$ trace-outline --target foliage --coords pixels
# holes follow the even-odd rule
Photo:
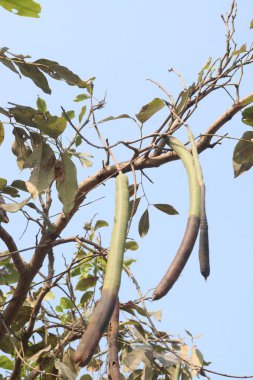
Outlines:
[[[31,62],[30,57],[12,53],[6,48],[0,49],[0,60],[3,65],[17,75],[29,78],[44,93],[51,94],[48,80],[62,80],[68,85],[83,89],[73,101],[80,106],[79,114],[62,109],[57,115],[53,115],[42,96],[35,101],[36,106],[10,103],[8,108],[0,107],[0,145],[4,142],[7,134],[13,133],[12,153],[23,179],[0,178],[0,238],[8,250],[0,252],[0,351],[0,367],[9,379],[28,378],[52,379],[56,376],[66,379],[91,379],[94,373],[102,374],[102,379],[191,379],[196,376],[206,377],[210,370],[192,335],[186,330],[186,338],[175,338],[156,327],[154,320],[161,320],[162,312],[149,310],[150,294],[144,296],[131,269],[134,259],[125,257],[123,265],[123,270],[136,287],[138,299],[115,303],[109,324],[91,360],[84,371],[77,365],[74,351],[86,328],[100,295],[107,266],[108,250],[104,242],[103,230],[112,229],[107,220],[94,218],[83,226],[83,233],[78,236],[72,218],[78,212],[86,197],[106,181],[113,181],[119,172],[129,173],[133,171],[134,182],[128,187],[129,200],[129,218],[125,210],[117,209],[115,225],[123,211],[126,219],[128,238],[121,241],[123,251],[138,250],[138,243],[129,238],[133,219],[138,218],[138,233],[143,239],[149,232],[152,225],[152,211],[165,213],[170,217],[179,214],[171,204],[149,202],[145,190],[143,178],[147,176],[145,169],[158,167],[180,158],[167,144],[168,137],[180,129],[183,133],[192,115],[197,113],[202,101],[220,89],[238,95],[241,79],[236,75],[244,66],[253,63],[253,47],[248,49],[245,43],[239,49],[234,42],[235,1],[229,12],[223,19],[230,32],[224,55],[218,59],[210,58],[196,76],[197,80],[187,88],[184,86],[176,99],[166,92],[166,100],[157,97],[146,104],[133,116],[124,114],[97,119],[98,111],[105,106],[105,100],[97,101],[94,95],[94,78],[84,80],[65,66],[44,58]],[[192,143],[193,155],[183,146],[190,160],[197,166],[195,150],[201,152],[222,142],[227,136],[216,136],[217,132],[235,115],[242,110],[242,122],[248,126],[253,127],[253,93],[238,99],[196,139],[196,146]],[[123,119],[139,127],[140,135],[136,140],[117,141],[110,145],[102,134],[99,126]],[[237,141],[233,156],[235,178],[253,166],[252,151],[253,132],[249,130]],[[34,235],[34,245],[24,250],[19,250],[13,236],[8,233],[8,224],[14,213],[18,213],[21,223],[33,224],[36,231]],[[54,253],[59,245],[75,243],[63,267],[61,273],[55,273]],[[22,9],[33,1],[17,2],[0,1],[7,10],[16,9],[19,15],[35,16]],[[155,114],[159,124],[152,133],[144,135],[143,127]],[[98,150],[104,154],[103,164],[90,176],[85,175],[85,169],[93,165],[92,157],[98,166],[101,159]],[[119,163],[114,154],[114,147],[125,147],[128,159]],[[92,141],[87,140],[84,132],[86,126],[92,127],[97,138]],[[31,259],[27,264],[23,259],[22,252],[31,250]],[[73,237],[64,236],[65,227],[72,227]],[[124,192],[124,201],[118,200],[118,207],[126,203],[127,196]],[[78,174],[84,177],[78,184]],[[51,210],[58,207],[57,215]],[[59,210],[57,198],[62,202]],[[106,359],[109,363],[109,375],[107,368]],[[194,184],[200,180],[196,176]],[[70,131],[74,135],[69,139]],[[200,215],[205,215],[202,208]],[[39,9],[33,11],[38,15]]]
[[[38,3],[33,0],[0,0],[0,5],[8,11],[12,12],[18,15],[28,17],[35,17],[35,18],[39,17],[40,11],[41,11],[41,7]]]

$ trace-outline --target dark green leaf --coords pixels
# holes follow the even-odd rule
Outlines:
[[[131,185],[130,185],[128,189],[129,191],[129,198],[130,198],[134,195],[135,189],[135,185],[133,184]],[[137,193],[139,185],[137,183],[136,188],[136,193]]]
[[[10,196],[15,198],[16,197],[20,197],[20,196],[17,189],[11,186],[6,186],[2,189],[2,193],[4,193],[10,195]]]
[[[83,101],[91,97],[87,94],[80,94],[76,96],[75,99],[72,99],[76,102],[78,102]]]
[[[75,138],[75,143],[76,147],[80,146],[82,142],[82,139],[80,135],[77,135],[76,140]]]
[[[40,59],[34,62],[37,66],[41,70],[45,72],[53,78],[57,80],[62,80],[66,81],[66,83],[72,86],[77,86],[81,88],[86,88],[90,85],[85,81],[81,80],[79,76],[75,74],[70,70],[66,67],[59,65],[59,63],[55,61],[53,61],[46,59]]]
[[[19,67],[21,74],[31,79],[35,84],[37,86],[42,89],[45,93],[50,94],[51,94],[51,90],[48,84],[48,82],[45,76],[35,65],[28,63],[20,61],[18,62],[16,59],[15,64]]]
[[[2,55],[0,55],[0,62],[6,66],[8,68],[15,73],[19,75],[20,79],[21,77],[21,75],[20,74],[13,63],[11,59],[7,58],[4,54]]]
[[[27,139],[27,135],[24,129],[17,127],[13,129],[13,133],[15,137],[14,143],[12,145],[12,150],[13,154],[17,157],[17,164],[20,170],[22,170],[27,159],[31,153],[31,150],[25,143]]]
[[[32,0],[0,0],[0,6],[1,6],[7,10],[7,11],[12,12],[20,16],[31,17],[38,18],[41,11],[41,7],[40,4]]]
[[[129,217],[134,216],[137,210],[141,200],[141,198],[136,198],[134,203],[134,200],[131,200],[129,203]]]
[[[141,217],[139,223],[138,229],[140,237],[142,238],[148,233],[149,227],[149,212],[147,208]]]
[[[4,109],[1,107],[0,108],[0,113],[4,115],[9,118],[10,118],[10,116],[9,112]]]
[[[102,123],[115,120],[125,118],[132,118],[129,115],[125,114],[121,114],[121,115],[114,117],[115,116],[110,116],[106,118],[99,121],[98,123]]]
[[[238,142],[234,149],[233,158],[234,176],[237,177],[244,172],[248,170],[252,167],[253,163],[253,131],[246,131],[241,138],[242,140]]]
[[[25,182],[26,181],[20,180],[14,180],[11,184],[11,186],[23,191],[28,192]]]
[[[37,107],[39,111],[45,113],[47,110],[47,106],[45,100],[44,100],[38,96],[37,101]]]
[[[178,213],[176,209],[172,206],[168,204],[153,204],[154,207],[163,212],[169,215],[178,215]]]
[[[137,119],[142,123],[144,123],[149,119],[156,113],[161,110],[164,106],[165,105],[163,101],[159,98],[155,98],[149,103],[143,106],[138,114],[136,114]]]

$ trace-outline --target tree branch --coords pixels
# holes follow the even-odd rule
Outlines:
[[[25,273],[26,269],[26,265],[22,259],[18,252],[18,249],[14,240],[10,234],[0,225],[0,237],[8,248],[9,252],[16,251],[16,252],[13,256],[12,254],[12,259],[16,270],[18,271],[20,275],[23,275]]]

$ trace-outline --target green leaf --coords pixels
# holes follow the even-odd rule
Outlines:
[[[134,184],[130,184],[132,185],[129,185],[128,192],[129,190],[129,198],[131,198],[134,194],[135,190],[135,186]],[[136,185],[136,192],[137,193],[139,185]]]
[[[244,44],[239,48],[241,49],[235,50],[232,54],[232,56],[234,56],[238,55],[247,51],[247,49],[246,44]]]
[[[82,142],[82,139],[80,135],[77,135],[76,140],[75,138],[75,143],[76,147],[80,146]]]
[[[90,288],[95,286],[98,279],[98,277],[96,276],[91,276],[89,275],[88,277],[82,278],[79,280],[76,286],[75,290],[85,291]]]
[[[241,138],[242,140],[237,143],[234,150],[233,156],[233,160],[234,176],[237,177],[244,172],[248,170],[252,167],[253,163],[253,131],[246,131]]]
[[[0,62],[13,72],[19,75],[20,79],[21,77],[21,76],[19,72],[16,68],[11,59],[7,58],[4,54],[2,55],[0,55]],[[1,113],[5,114],[5,113],[1,111]],[[6,116],[8,116],[7,114]]]
[[[135,259],[131,259],[129,258],[124,260],[124,265],[128,267],[129,267],[134,263],[138,261]]]
[[[0,121],[0,145],[1,145],[4,139],[4,127],[2,123]]]
[[[85,115],[87,107],[85,106],[83,106],[79,115],[79,119],[78,117],[79,121],[79,123],[81,123],[84,115]],[[81,139],[81,138],[79,135],[78,137]]]
[[[61,307],[64,309],[71,309],[73,308],[73,304],[71,300],[70,299],[65,297],[61,297],[60,302]]]
[[[41,11],[41,8],[40,4],[32,0],[0,0],[0,6],[1,6],[7,10],[7,11],[12,12],[20,16],[38,18]]]
[[[201,352],[195,347],[192,348],[192,353],[191,360],[190,362],[193,368],[191,369],[191,373],[192,377],[196,376],[200,371],[203,364],[203,356]],[[198,368],[194,368],[194,366],[200,367]]]
[[[91,375],[87,374],[82,376],[81,376],[80,380],[92,380],[92,379]]]
[[[67,380],[75,380],[76,378],[76,376],[67,365],[61,362],[57,359],[55,362],[55,368],[59,370],[60,378]]]
[[[125,243],[125,250],[131,250],[133,251],[138,250],[139,247],[137,242],[133,241],[129,241]]]
[[[14,180],[11,184],[11,186],[16,188],[22,191],[28,192],[25,181],[21,180]]]
[[[36,86],[43,90],[46,94],[51,94],[51,90],[48,84],[48,82],[44,74],[34,65],[30,63],[29,64],[20,60],[20,61],[15,60],[15,63],[18,67],[22,75],[29,78],[33,81]]]
[[[9,118],[10,118],[10,116],[9,112],[8,112],[4,109],[1,107],[0,108],[0,113]],[[1,56],[0,59],[1,61]]]
[[[13,360],[12,362],[8,357],[7,357],[3,355],[1,355],[0,358],[0,367],[7,370],[12,370],[14,366]]]
[[[20,170],[22,170],[24,166],[27,159],[31,153],[31,150],[25,143],[27,139],[27,135],[24,129],[17,127],[13,129],[13,133],[15,137],[14,143],[12,145],[12,150],[13,154],[17,157],[17,164]]]
[[[198,75],[198,82],[201,82],[203,79],[204,72],[209,69],[212,61],[212,57],[209,57],[207,61],[201,70]]]
[[[149,212],[147,208],[141,217],[139,223],[138,229],[140,237],[142,238],[148,233],[149,227]]]
[[[178,215],[178,213],[176,209],[172,206],[168,204],[153,204],[154,207],[163,212],[169,215]]]
[[[69,110],[71,111],[62,112],[62,117],[66,120],[68,121],[68,119],[71,120],[75,117],[75,113],[74,110]]]
[[[106,118],[99,121],[98,124],[101,123],[102,123],[106,122],[120,119],[125,118],[132,118],[129,115],[125,114],[121,114],[121,115],[114,117],[115,116],[110,116]]]
[[[253,18],[250,23],[250,29],[253,29]]]
[[[59,198],[63,205],[63,212],[67,217],[74,206],[75,202],[75,198],[78,190],[77,175],[76,167],[67,154],[61,154],[62,176],[60,177],[56,177],[56,184]]]
[[[27,160],[25,164],[25,168],[33,168],[32,174],[26,184],[27,189],[31,194],[33,199],[36,199],[36,197],[49,187],[54,177],[54,173],[55,157],[54,153],[49,145],[42,140],[40,144],[38,144],[32,153]]]
[[[76,96],[73,100],[73,101],[78,102],[83,101],[91,97],[87,94],[80,94]]]
[[[0,222],[4,223],[8,223],[9,221],[9,219],[6,213],[3,209],[3,208],[0,207]],[[0,195],[0,204],[5,204],[5,201],[1,194]]]
[[[7,180],[3,178],[0,178],[0,191],[6,186],[7,182]]]
[[[47,111],[45,117],[42,115],[37,114],[34,119],[34,123],[36,128],[40,129],[42,132],[51,137],[55,139],[61,135],[64,131],[67,125],[67,120],[63,117],[53,116],[48,112]]]
[[[89,291],[85,292],[82,296],[80,300],[80,304],[83,305],[85,304],[93,297],[94,293],[93,291]]]
[[[15,269],[13,265],[14,264],[5,264],[3,269],[1,269],[0,284],[1,285],[3,285],[15,283],[17,282],[19,278],[19,274],[18,273]]]
[[[250,107],[249,107],[243,110],[242,115],[242,122],[247,125],[252,126],[253,126],[253,106],[252,106]]]
[[[11,203],[5,204],[1,203],[0,206],[2,209],[8,212],[14,213],[18,211],[27,204],[27,203],[30,199],[30,197],[27,198],[19,203]]]
[[[140,196],[139,198],[136,198],[134,203],[134,200],[131,200],[129,203],[129,217],[134,216],[137,210],[141,200]]]
[[[109,226],[108,222],[103,220],[97,220],[94,227],[94,230],[96,230],[100,228]]]
[[[55,294],[51,291],[50,291],[45,295],[44,300],[49,301],[51,301],[55,299]]]
[[[16,197],[20,197],[20,196],[17,189],[11,186],[6,186],[2,189],[2,193],[10,195],[10,196],[15,198]]]
[[[81,88],[87,88],[89,87],[89,83],[85,81],[81,80],[79,76],[75,74],[70,70],[66,67],[62,66],[57,62],[42,58],[34,62],[40,70],[44,71],[46,73],[53,78],[57,80],[62,80],[66,81],[67,84],[71,86],[77,86]]]
[[[38,110],[44,113],[47,111],[47,106],[45,100],[44,100],[38,96],[36,104],[37,104],[37,106]]]
[[[156,113],[162,109],[165,105],[163,101],[159,98],[155,98],[149,103],[143,106],[138,114],[136,114],[137,119],[142,123],[144,123],[149,119]]]

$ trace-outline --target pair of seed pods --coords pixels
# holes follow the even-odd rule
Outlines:
[[[114,222],[103,287],[101,296],[89,321],[88,326],[80,342],[75,355],[75,361],[81,366],[86,365],[91,359],[102,336],[108,325],[114,309],[117,299],[120,285],[123,260],[129,215],[129,201],[128,180],[126,175],[119,173],[116,179],[116,201]],[[205,209],[205,187],[195,142],[190,129],[187,129],[192,147],[192,155],[187,149],[179,140],[172,136],[168,137],[167,142],[170,147],[178,154],[184,165],[188,176],[190,199],[190,205],[188,221],[184,235],[178,251],[168,270],[154,291],[152,299],[156,300],[161,298],[169,291],[176,281],[181,273],[191,253],[200,230],[199,252],[200,268],[202,274],[206,279],[210,273],[209,260],[208,237],[208,230]]]

